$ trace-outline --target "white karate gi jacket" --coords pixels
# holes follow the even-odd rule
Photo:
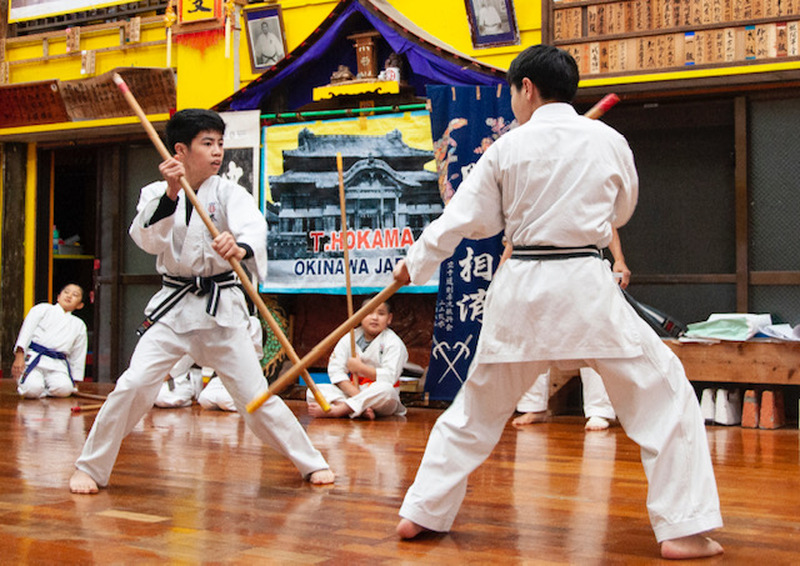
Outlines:
[[[152,217],[167,187],[166,180],[150,184],[142,189],[136,215],[128,232],[141,249],[157,256],[156,268],[159,273],[183,277],[201,276],[207,277],[230,271],[230,263],[211,248],[213,238],[197,213],[193,211],[187,227],[185,210],[187,197],[180,191],[175,212],[149,226],[144,226]],[[239,243],[248,244],[255,255],[241,263],[261,280],[266,278],[267,266],[266,243],[267,234],[266,223],[258,208],[253,205],[253,196],[240,186],[216,175],[208,178],[196,191],[197,197],[219,231],[229,231]],[[180,304],[165,314],[157,323],[167,325],[175,331],[181,333],[200,328],[247,326],[248,312],[244,294],[237,288],[222,289],[217,314],[213,317],[205,312],[207,296],[199,297],[190,293],[183,298]],[[151,299],[144,311],[149,314],[174,290],[163,286]]]
[[[374,338],[367,348],[363,352],[357,344],[356,349],[357,355],[361,356],[362,361],[376,368],[376,382],[384,382],[393,387],[397,384],[408,356],[407,350],[403,342],[391,329],[387,328]],[[346,365],[347,361],[351,356],[350,338],[348,333],[339,340],[329,360],[327,369],[331,383],[336,384],[350,379]],[[355,331],[356,342],[364,335],[363,328],[358,327]],[[361,388],[369,386],[371,384],[363,384]]]
[[[514,247],[537,245],[572,247],[594,245],[604,249],[611,240],[612,227],[623,226],[633,214],[638,194],[638,180],[632,153],[623,136],[602,122],[579,116],[570,104],[552,102],[537,109],[528,122],[499,138],[482,156],[437,220],[430,224],[407,253],[406,264],[414,284],[427,281],[441,261],[450,256],[463,238],[478,239],[492,236],[502,231]],[[528,260],[508,261],[498,269],[486,295],[483,326],[474,361],[488,363],[630,357],[643,353],[629,311],[606,263],[594,258],[574,258],[565,260],[535,261]],[[599,331],[593,321],[608,320],[608,326]]]
[[[50,349],[66,354],[73,381],[84,381],[85,363],[87,352],[87,332],[85,323],[70,312],[65,312],[59,304],[41,303],[33,307],[29,312],[24,321],[14,348],[22,348],[26,353],[26,365],[31,362],[30,357],[38,355],[28,349],[32,341]],[[42,355],[37,367],[44,370],[53,370],[66,371],[65,361]]]

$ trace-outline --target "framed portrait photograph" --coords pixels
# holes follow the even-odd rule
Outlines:
[[[285,57],[287,52],[281,7],[277,6],[263,7],[245,10],[245,24],[252,70],[254,73],[263,72],[275,65]]]
[[[519,40],[517,24],[512,0],[465,0],[466,8],[471,32],[473,47],[477,48],[518,44]]]

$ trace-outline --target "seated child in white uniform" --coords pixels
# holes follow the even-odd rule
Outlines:
[[[203,389],[203,381],[202,370],[189,355],[184,355],[170,371],[166,380],[162,385],[154,404],[157,408],[178,408],[191,406]]]
[[[83,290],[78,284],[69,283],[61,290],[55,304],[43,303],[34,306],[25,318],[15,345],[12,375],[17,381],[18,394],[26,398],[69,397],[75,389],[74,381],[83,381],[87,348],[87,332],[85,323],[72,313],[83,307]]]
[[[407,350],[401,339],[388,327],[392,320],[391,306],[389,302],[385,302],[364,318],[359,328],[355,330],[356,354],[352,356],[350,335],[346,335],[338,342],[329,360],[328,369],[331,384],[319,384],[318,388],[332,407],[327,414],[315,401],[312,392],[307,390],[308,413],[315,417],[359,417],[363,415],[371,420],[379,416],[404,416],[407,410],[401,403],[399,393],[399,379],[408,356]],[[354,375],[358,385],[351,380],[349,373]]]
[[[162,385],[154,405],[161,408],[174,408],[191,406],[195,398],[204,409],[218,409],[228,411],[237,411],[232,397],[218,378],[212,378],[204,388],[203,383],[203,370],[195,364],[190,356],[184,355],[170,371],[167,379]],[[254,316],[250,316],[248,326],[256,354],[259,359],[263,357],[262,340],[262,329],[259,319]]]

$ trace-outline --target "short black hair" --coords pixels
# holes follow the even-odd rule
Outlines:
[[[361,307],[365,306],[368,302],[375,298],[379,293],[373,293],[368,295],[367,295],[362,299],[361,303]],[[392,314],[392,302],[388,298],[380,304],[386,304],[388,312]]]
[[[556,47],[544,44],[539,44],[526,49],[517,56],[511,63],[507,72],[507,83],[521,89],[523,79],[527,77],[538,89],[542,98],[549,101],[571,102],[576,94],[580,76],[578,67],[573,57],[567,52]]]
[[[207,131],[214,131],[224,135],[225,129],[225,123],[219,114],[211,110],[192,108],[177,111],[168,122],[166,127],[167,141],[169,150],[174,153],[176,143],[183,143],[188,146],[191,146],[192,141],[200,132]]]
[[[59,292],[59,294],[64,291],[67,287],[71,285],[75,286],[80,290],[81,294],[81,299],[82,301],[85,297],[85,291],[83,287],[78,283],[74,281],[69,281],[62,286]]]

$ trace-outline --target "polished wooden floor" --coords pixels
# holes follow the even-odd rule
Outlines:
[[[606,432],[585,434],[579,417],[556,417],[550,422],[518,430],[509,424],[492,456],[471,478],[468,495],[451,533],[402,542],[394,534],[398,508],[420,460],[429,430],[441,410],[412,407],[407,417],[377,421],[311,420],[300,401],[287,401],[338,475],[334,486],[314,487],[302,481],[290,463],[259,443],[237,415],[198,409],[151,410],[125,442],[108,488],[93,496],[70,495],[66,485],[95,413],[72,413],[71,406],[95,401],[80,399],[19,400],[9,379],[0,381],[0,564],[440,564],[647,564],[660,562],[645,508],[646,486],[636,447],[617,426]],[[726,526],[714,535],[726,547],[726,555],[701,562],[705,564],[800,564],[800,461],[796,423],[790,428],[770,431],[725,427],[708,427]]]

